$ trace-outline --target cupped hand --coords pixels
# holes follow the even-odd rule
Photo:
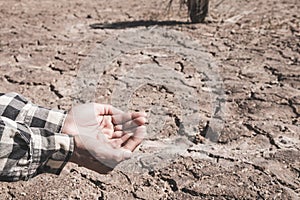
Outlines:
[[[146,135],[146,129],[145,125],[146,121],[146,114],[142,112],[126,113],[117,109],[110,105],[91,103],[89,104],[85,104],[73,107],[68,114],[65,121],[62,131],[64,133],[74,136],[74,152],[70,160],[72,162],[101,173],[106,173],[115,167],[120,162],[131,157],[132,152],[142,141]]]

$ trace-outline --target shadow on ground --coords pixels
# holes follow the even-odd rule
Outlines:
[[[163,26],[170,26],[181,25],[192,24],[189,22],[183,22],[171,20],[167,21],[162,21],[144,20],[140,20],[136,21],[127,21],[111,23],[95,23],[90,25],[91,28],[94,29],[121,29],[130,28],[143,27],[156,26],[154,25]]]

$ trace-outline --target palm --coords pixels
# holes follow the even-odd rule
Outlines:
[[[73,154],[70,161],[86,167],[100,173],[105,173],[111,170],[119,162],[130,157],[132,151],[140,144],[146,133],[146,129],[144,125],[146,121],[144,113],[125,113],[109,105],[95,104],[85,104],[72,108],[67,117],[63,129],[64,133],[74,136],[75,145]]]
[[[109,105],[101,104],[85,104],[74,107],[70,112],[67,118],[65,124],[64,129],[63,131],[71,135],[88,135],[92,137],[96,134],[102,133],[109,141],[115,148],[123,146],[125,148],[130,150],[134,150],[144,137],[146,132],[144,124],[146,123],[145,114],[143,113],[125,113]]]

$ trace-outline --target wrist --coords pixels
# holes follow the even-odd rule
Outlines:
[[[65,118],[62,128],[62,133],[73,136],[76,135],[76,130],[75,132],[76,128],[75,123],[73,119],[72,114],[68,113]]]

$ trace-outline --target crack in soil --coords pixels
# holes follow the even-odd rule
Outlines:
[[[132,185],[132,181],[131,180],[127,174],[121,171],[119,171],[127,180],[130,184],[131,185]]]
[[[136,193],[132,191],[131,193],[135,199],[142,200],[146,200],[146,199],[139,197]]]
[[[19,81],[18,81],[7,75],[4,75],[5,80],[10,83],[13,84],[23,85],[34,86],[47,86],[47,84],[43,83],[35,82]]]
[[[177,183],[174,179],[165,177],[162,175],[157,176],[162,180],[168,183],[168,184],[173,192],[175,192],[179,190],[178,187]]]
[[[51,84],[50,85],[50,91],[52,92],[60,99],[64,97],[56,88],[55,90],[55,86]]]
[[[220,194],[207,194],[200,192],[199,192],[185,187],[181,189],[182,192],[188,194],[192,196],[198,197],[209,198],[213,197],[214,198],[218,198],[222,197],[226,199],[237,199],[236,197],[228,195]]]
[[[71,65],[71,63],[64,59],[58,56],[54,56],[54,59],[59,61],[63,62],[68,65]]]
[[[155,63],[160,67],[163,67],[157,59],[157,56],[150,54],[145,54],[145,53],[141,51],[140,53],[141,55],[145,55],[151,58],[151,60]]]
[[[97,187],[101,189],[102,190],[106,190],[106,186],[105,188],[106,184],[105,183],[99,180],[96,180],[90,177],[87,177],[87,175],[83,173],[79,173],[81,177],[87,180]]]
[[[227,157],[220,155],[209,152],[204,150],[196,149],[187,149],[187,150],[189,153],[194,152],[196,152],[204,154],[211,158],[215,158],[217,163],[219,162],[219,159],[228,160],[226,161],[235,162],[241,161],[239,159],[235,158]]]
[[[279,145],[277,144],[276,143],[272,135],[269,133],[261,129],[254,125],[246,123],[242,124],[250,131],[252,131],[257,134],[260,135],[266,136],[269,140],[270,144],[276,147],[276,149],[280,149]]]
[[[270,71],[273,76],[277,77],[277,81],[279,82],[284,80],[286,78],[284,78],[282,73],[281,73],[276,69],[272,67],[268,66],[264,66],[264,69]]]
[[[47,83],[31,82],[25,81],[18,81],[7,75],[4,75],[5,80],[10,83],[13,84],[23,85],[34,86],[49,86],[51,92],[52,92],[60,99],[64,97],[56,88],[55,90],[55,86],[52,84],[48,85]]]
[[[56,71],[60,73],[60,75],[63,75],[63,72],[66,70],[61,69],[56,67],[51,64],[48,66],[51,70]]]
[[[298,108],[294,106],[294,104],[291,99],[288,99],[288,104],[291,108],[293,112],[296,116],[296,118],[300,118],[300,114],[297,109]]]

